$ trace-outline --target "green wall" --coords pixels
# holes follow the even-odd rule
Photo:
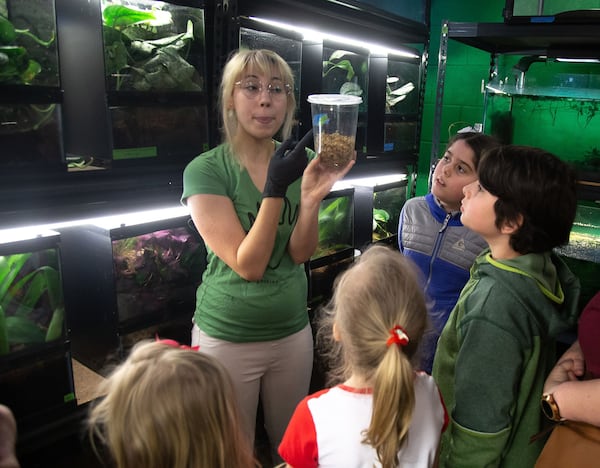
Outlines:
[[[459,129],[477,122],[481,122],[483,114],[483,95],[481,91],[481,81],[487,79],[489,70],[489,54],[451,40],[448,44],[448,50],[440,140],[440,152],[446,146],[449,134],[453,135]],[[431,0],[431,31],[422,127],[419,161],[419,172],[417,182],[417,196],[428,192],[427,182],[429,173],[435,105],[441,25],[443,20],[471,22],[503,22],[502,12],[505,0]]]
[[[490,54],[449,39],[448,44],[442,118],[440,132],[439,153],[443,152],[448,139],[459,129],[483,121],[483,106],[482,81],[487,81],[489,70]],[[428,179],[430,167],[438,68],[438,61],[441,27],[443,20],[462,22],[504,22],[502,12],[505,5],[505,0],[431,0],[431,27],[429,53],[426,81],[416,195],[422,195],[428,191]],[[556,128],[562,130],[556,134],[565,137],[565,129],[573,128],[573,133],[582,132],[581,125],[586,126],[586,134],[593,138],[596,133],[590,125],[589,115],[594,116],[598,110],[595,103],[591,107],[575,108],[574,112],[584,113],[588,120],[573,117],[565,111],[558,121]],[[600,0],[545,0],[542,13],[547,15],[574,9],[600,8]],[[514,15],[537,15],[538,0],[515,0]],[[572,155],[568,145],[558,153],[570,160],[576,160],[589,152],[600,153],[600,150],[590,143],[580,154]],[[528,139],[514,143],[529,144],[545,147],[532,135],[528,135]],[[547,132],[548,126],[539,125],[539,130],[541,142]],[[547,72],[539,66],[533,66],[531,75]],[[565,143],[573,140],[562,138],[560,142]],[[546,149],[557,151],[556,145]],[[532,132],[530,124],[527,131]],[[573,138],[581,140],[581,136]]]

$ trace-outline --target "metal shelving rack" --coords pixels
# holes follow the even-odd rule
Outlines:
[[[539,55],[548,57],[593,58],[600,58],[600,42],[599,23],[584,23],[579,15],[565,23],[547,22],[536,22],[542,18],[546,21],[553,20],[557,17],[533,17],[528,24],[522,18],[516,24],[504,23],[477,23],[444,21],[442,26],[439,53],[439,63],[437,79],[431,158],[432,164],[438,159],[444,91],[449,39],[478,49],[490,53],[490,62],[489,75],[493,76],[498,56],[503,54],[524,55]],[[600,200],[600,180],[587,180],[580,185],[580,196],[584,199]]]

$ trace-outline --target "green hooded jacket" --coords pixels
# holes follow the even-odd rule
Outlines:
[[[470,467],[478,468],[493,467],[528,468],[533,467],[545,440],[541,438],[530,444],[530,438],[542,429],[543,418],[539,404],[545,379],[556,360],[556,336],[574,326],[578,316],[579,281],[562,260],[553,253],[523,255],[513,259],[500,261],[492,259],[488,249],[478,256],[471,270],[470,277],[461,294],[440,337],[433,367],[433,375],[438,384],[451,419],[449,428],[443,435],[441,444],[440,467]]]

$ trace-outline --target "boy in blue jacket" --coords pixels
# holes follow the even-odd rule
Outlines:
[[[460,219],[460,202],[463,197],[463,187],[477,179],[477,168],[482,154],[486,149],[497,146],[498,142],[491,136],[476,132],[467,131],[458,133],[450,139],[443,155],[437,163],[431,179],[431,190],[428,195],[407,200],[403,207],[400,218],[398,233],[398,244],[401,252],[415,262],[423,274],[424,288],[429,302],[428,307],[430,326],[422,341],[420,353],[422,370],[430,374],[438,338],[461,291],[469,277],[469,270],[478,254],[487,246],[484,239],[478,234],[463,226]]]
[[[463,224],[483,236],[490,247],[477,257],[467,282],[442,332],[434,360],[433,372],[451,417],[450,427],[442,437],[440,467],[533,467],[544,443],[543,437],[530,444],[530,437],[541,431],[542,419],[539,402],[545,379],[554,364],[556,356],[555,339],[557,335],[575,325],[578,313],[579,281],[553,252],[553,248],[567,243],[577,207],[575,175],[569,166],[548,152],[533,147],[505,146],[490,150],[481,160],[478,171],[479,179],[465,187],[461,208]]]

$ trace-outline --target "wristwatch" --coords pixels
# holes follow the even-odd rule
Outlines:
[[[556,402],[552,393],[542,394],[541,403],[541,407],[543,412],[548,419],[558,422],[564,420],[560,414],[559,408]]]

